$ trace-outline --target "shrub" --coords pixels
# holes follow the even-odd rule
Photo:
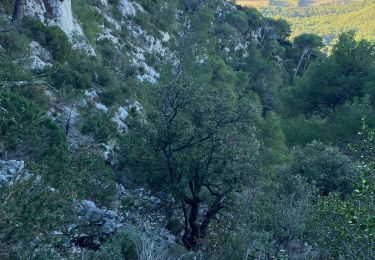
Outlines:
[[[78,198],[94,200],[99,205],[109,205],[113,200],[116,192],[115,177],[113,172],[109,166],[105,164],[103,157],[98,153],[92,150],[92,148],[81,148],[72,160],[71,167],[73,182],[75,186],[74,190],[76,191]]]
[[[26,37],[18,32],[14,31],[10,31],[12,32],[4,32],[0,33],[0,42],[1,46],[5,49],[8,55],[16,57],[19,56],[24,55],[28,50],[28,45],[30,40]]]
[[[29,75],[23,71],[21,67],[13,62],[9,60],[2,60],[4,61],[0,61],[0,84],[1,82],[12,81],[21,81],[29,79]]]
[[[136,244],[139,239],[140,233],[133,228],[129,228],[115,234],[112,239],[108,242],[96,253],[92,257],[92,259],[138,259],[136,248]]]
[[[116,133],[116,129],[111,119],[105,112],[97,111],[95,109],[95,112],[88,112],[88,111],[83,113],[83,119],[81,123],[80,128],[83,134],[89,135],[91,136],[97,141],[101,143],[106,143],[112,134],[112,133]]]
[[[0,90],[0,107],[2,108],[0,112],[0,140],[5,151],[12,151],[17,154],[22,154],[23,157],[28,157],[30,164],[40,165],[44,170],[46,179],[58,187],[64,182],[64,177],[67,172],[68,162],[68,154],[65,135],[60,127],[50,119],[45,117],[41,111],[31,102],[22,97],[18,94],[5,90]]]
[[[66,64],[66,65],[61,66],[53,73],[51,77],[55,87],[59,89],[67,86],[72,88],[81,89],[87,89],[92,87],[92,78],[89,74],[84,72],[80,72],[74,69],[70,64]]]
[[[9,91],[4,90],[0,90],[0,133],[0,139],[5,147],[9,149],[14,149],[22,140],[26,135],[32,125],[32,122],[36,120],[39,116],[39,112],[35,106],[34,106],[24,98],[20,96]]]
[[[332,192],[339,192],[344,196],[345,196],[352,192],[354,182],[359,176],[359,172],[356,164],[351,161],[349,157],[340,152],[337,147],[331,147],[315,141],[303,148],[297,147],[294,151],[294,161],[291,167],[291,174],[300,175],[306,178],[311,183],[315,184],[322,195],[327,195]]]
[[[68,38],[64,32],[59,28],[55,26],[50,27],[45,25],[38,20],[34,18],[30,17],[25,17],[23,23],[23,25],[25,30],[25,34],[32,38],[32,39],[36,41],[46,48],[52,53],[54,60],[62,63],[69,60],[72,56],[72,46]]]

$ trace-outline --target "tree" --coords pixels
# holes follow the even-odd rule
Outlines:
[[[321,230],[317,237],[317,241],[323,249],[326,249],[332,258],[370,259],[373,258],[375,251],[375,185],[374,180],[375,164],[373,155],[375,130],[364,125],[362,134],[363,138],[361,142],[357,145],[355,150],[363,160],[360,168],[362,173],[354,188],[354,192],[350,197],[343,199],[335,194],[320,199],[318,205],[318,213],[316,223],[317,230]],[[321,229],[317,228],[321,225]]]
[[[313,141],[304,148],[297,147],[294,151],[294,161],[291,166],[291,174],[300,175],[306,178],[310,183],[314,183],[322,195],[327,195],[332,192],[339,192],[344,196],[350,194],[356,179],[358,178],[359,174],[357,167],[347,156],[341,153],[337,147],[331,147],[317,141]]]
[[[25,1],[26,0],[15,0],[14,2],[14,6],[12,18],[12,22],[14,22],[18,21],[22,19],[24,13]]]
[[[256,168],[257,143],[254,137],[255,132],[252,122],[257,113],[252,106],[240,104],[224,91],[220,91],[202,86],[192,86],[188,84],[188,80],[178,81],[169,85],[159,86],[159,91],[154,94],[155,99],[153,105],[154,112],[147,116],[147,124],[139,123],[127,137],[121,151],[127,164],[132,166],[135,171],[144,173],[149,184],[159,186],[164,183],[163,189],[169,190],[178,200],[183,213],[184,223],[184,234],[182,240],[186,247],[190,249],[198,247],[200,239],[204,238],[208,231],[209,224],[226,205],[235,191],[239,191]]]
[[[303,60],[305,60],[304,67],[303,71],[306,71],[307,66],[309,62],[311,55],[316,49],[324,46],[322,38],[314,34],[303,34],[295,38],[294,43],[294,44],[297,48],[302,50],[302,53],[296,69],[295,71],[294,78],[298,73],[303,62]]]
[[[172,193],[180,210],[179,216],[184,220],[182,241],[187,249],[196,249],[209,232],[209,227],[220,211],[225,210],[235,196],[257,171],[258,143],[256,137],[256,126],[255,122],[259,115],[259,105],[252,95],[241,96],[235,93],[233,76],[222,61],[216,60],[215,56],[209,56],[201,63],[202,49],[210,47],[207,40],[210,29],[206,26],[212,23],[208,22],[204,26],[192,23],[197,28],[182,30],[186,34],[177,42],[175,67],[165,67],[159,85],[154,87],[148,95],[147,114],[143,114],[143,118],[129,122],[129,132],[124,138],[119,150],[121,160],[123,165],[135,172],[143,175],[143,180],[154,189]],[[210,15],[206,11],[197,15]]]
[[[356,97],[360,98],[373,91],[375,79],[374,69],[375,53],[375,45],[365,40],[355,41],[355,36],[353,32],[340,34],[339,40],[333,48],[332,55],[318,63],[312,65],[310,68],[297,83],[297,87],[294,97],[294,102],[300,102],[305,114],[319,114],[325,116],[348,101],[353,101]]]
[[[304,243],[308,228],[306,224],[310,218],[313,211],[313,201],[316,193],[314,187],[307,182],[306,179],[298,175],[291,175],[287,168],[280,167],[274,176],[263,181],[261,186],[257,188],[257,191],[249,201],[245,201],[246,206],[243,213],[239,219],[240,223],[235,226],[233,231],[214,259],[309,259],[307,247]]]

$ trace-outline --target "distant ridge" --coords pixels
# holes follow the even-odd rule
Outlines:
[[[301,7],[312,6],[317,6],[327,4],[343,4],[348,3],[354,1],[344,0],[240,0],[236,1],[239,5],[259,8],[273,6],[297,6]]]
[[[286,20],[291,24],[292,30],[291,38],[304,33],[313,33],[323,37],[325,43],[330,45],[336,40],[338,35],[346,31],[355,30],[357,39],[367,39],[375,42],[375,0],[240,0],[236,3],[245,6],[258,8],[264,16],[278,18],[282,18]]]

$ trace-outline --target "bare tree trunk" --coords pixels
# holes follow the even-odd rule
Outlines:
[[[21,20],[23,16],[24,12],[25,0],[15,0],[13,12],[12,18],[12,22],[15,22]]]
[[[296,77],[300,68],[302,64],[302,62],[304,58],[307,53],[307,49],[305,48],[302,54],[298,64],[295,72],[294,77]]]
[[[210,223],[215,217],[217,214],[223,207],[225,196],[221,194],[218,194],[214,202],[210,207],[208,211],[203,217],[202,223],[199,220],[199,211],[201,200],[197,197],[192,199],[188,199],[183,202],[190,206],[190,211],[188,214],[185,206],[183,206],[184,215],[185,219],[185,229],[184,234],[182,238],[182,241],[187,249],[196,249],[198,245],[199,240],[204,238],[207,234],[207,230]]]
[[[308,65],[312,52],[313,51],[309,51],[309,53],[307,57],[307,59],[304,66],[304,73],[306,70]]]

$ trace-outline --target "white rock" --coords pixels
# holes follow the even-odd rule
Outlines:
[[[102,32],[103,33],[99,35],[97,39],[98,42],[107,40],[112,42],[113,44],[118,45],[119,43],[119,39],[111,34],[112,32],[112,30],[108,28],[103,28]]]
[[[108,112],[108,109],[106,105],[105,107],[105,105],[101,103],[95,102],[95,107],[99,110],[100,110],[104,112]]]
[[[112,119],[112,121],[116,123],[118,127],[119,130],[127,130],[127,128],[126,121],[129,115],[129,110],[134,108],[137,112],[141,112],[142,108],[139,102],[135,101],[137,102],[135,102],[124,107],[119,107],[117,111]]]
[[[101,4],[105,6],[108,6],[108,0],[100,0]]]
[[[59,231],[54,231],[53,230],[52,235],[54,235],[58,236],[63,235],[63,232]]]
[[[164,42],[168,42],[170,39],[171,38],[168,32],[161,32],[162,36],[162,41]]]
[[[119,5],[119,9],[121,13],[122,13],[125,18],[132,16],[135,16],[137,11],[133,4],[127,0],[121,0],[120,4]]]
[[[96,204],[92,201],[88,200],[82,200],[81,203],[82,206],[87,209],[90,208],[96,208]]]
[[[69,38],[72,43],[74,48],[79,49],[86,51],[90,55],[96,55],[94,50],[87,41],[87,40],[81,28],[78,24],[73,17],[71,5],[71,0],[26,0],[25,11],[25,15],[32,16],[37,18],[46,25],[53,25],[57,26],[64,31]]]
[[[54,66],[50,63],[52,60],[50,53],[37,42],[33,41],[29,44],[29,46],[31,51],[30,62],[24,66],[27,69],[43,69],[46,67],[50,67]]]
[[[97,91],[95,90],[90,90],[92,91],[86,90],[85,89],[84,95],[90,99],[90,100],[94,100],[93,99],[98,97]]]
[[[21,172],[25,167],[25,163],[24,161],[10,160],[6,161],[0,160],[0,185],[7,185],[11,184],[12,180],[14,179],[15,175]]]
[[[46,7],[45,6],[43,2],[43,0],[26,0],[25,5],[25,15],[31,16],[33,17],[37,17],[40,21],[45,22]]]

